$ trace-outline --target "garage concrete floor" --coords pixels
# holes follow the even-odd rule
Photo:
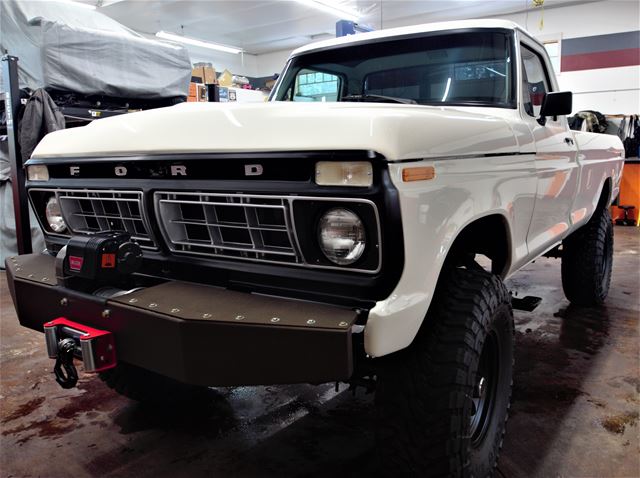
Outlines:
[[[96,376],[84,375],[75,390],[63,390],[56,384],[51,373],[53,362],[46,358],[43,335],[18,326],[3,274],[1,311],[0,470],[1,477],[179,476],[355,476],[376,474],[376,456],[374,451],[372,395],[333,392],[333,386],[287,386],[212,390],[210,403],[189,409],[155,408],[136,404],[107,389]],[[640,408],[639,341],[640,295],[640,229],[617,227],[613,283],[606,307],[595,309],[571,307],[562,294],[559,259],[540,259],[509,280],[508,286],[520,294],[544,297],[541,306],[533,313],[515,311],[517,330],[514,403],[499,468],[505,477],[594,477],[636,477],[640,475],[639,412]]]

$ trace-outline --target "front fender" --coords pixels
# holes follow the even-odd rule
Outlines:
[[[401,279],[390,296],[380,302],[370,311],[365,332],[365,348],[368,355],[378,357],[403,349],[411,344],[421,326],[433,297],[438,278],[448,254],[457,237],[467,226],[484,217],[497,214],[504,218],[508,232],[507,243],[511,245],[505,275],[528,260],[526,236],[533,209],[536,189],[535,163],[532,155],[517,155],[426,161],[390,165],[390,175],[399,192],[406,263]],[[435,179],[415,182],[402,182],[402,171],[405,167],[434,166],[436,173]]]

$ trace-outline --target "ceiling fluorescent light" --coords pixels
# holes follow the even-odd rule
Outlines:
[[[233,47],[191,38],[167,32],[163,31],[156,32],[156,37],[181,43],[214,50],[235,54],[241,53],[243,51],[241,48]]]
[[[353,21],[357,21],[360,17],[359,13],[355,10],[348,8],[329,0],[296,0],[297,2],[331,14],[341,19]]]

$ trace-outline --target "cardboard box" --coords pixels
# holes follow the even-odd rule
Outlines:
[[[197,66],[192,69],[192,81],[204,84],[216,84],[216,73],[214,68],[210,66]]]
[[[214,68],[213,68],[209,66],[203,68],[204,76],[204,83],[207,84],[216,84],[217,80],[216,72]]]
[[[202,83],[204,82],[204,78],[203,71],[201,67],[197,67],[199,68],[194,68],[192,69],[191,80],[192,83]]]

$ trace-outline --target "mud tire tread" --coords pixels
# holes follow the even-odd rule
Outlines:
[[[498,423],[491,457],[484,474],[489,477],[494,471],[502,444],[511,401],[514,327],[510,296],[502,281],[496,276],[484,271],[455,268],[447,273],[447,277],[440,281],[432,306],[418,335],[410,347],[402,351],[380,359],[376,397],[378,420],[377,442],[384,472],[415,476],[476,476],[470,462],[470,437],[468,431],[471,410],[470,401],[475,373],[484,341],[494,317],[501,314],[509,329],[508,394],[502,423]]]
[[[582,306],[599,306],[603,304],[608,294],[612,272],[613,248],[613,225],[608,208],[600,208],[594,215],[587,224],[576,231],[563,241],[563,246],[561,270],[564,294],[571,303]],[[605,259],[608,263],[606,271],[607,277],[603,280],[600,272]]]

